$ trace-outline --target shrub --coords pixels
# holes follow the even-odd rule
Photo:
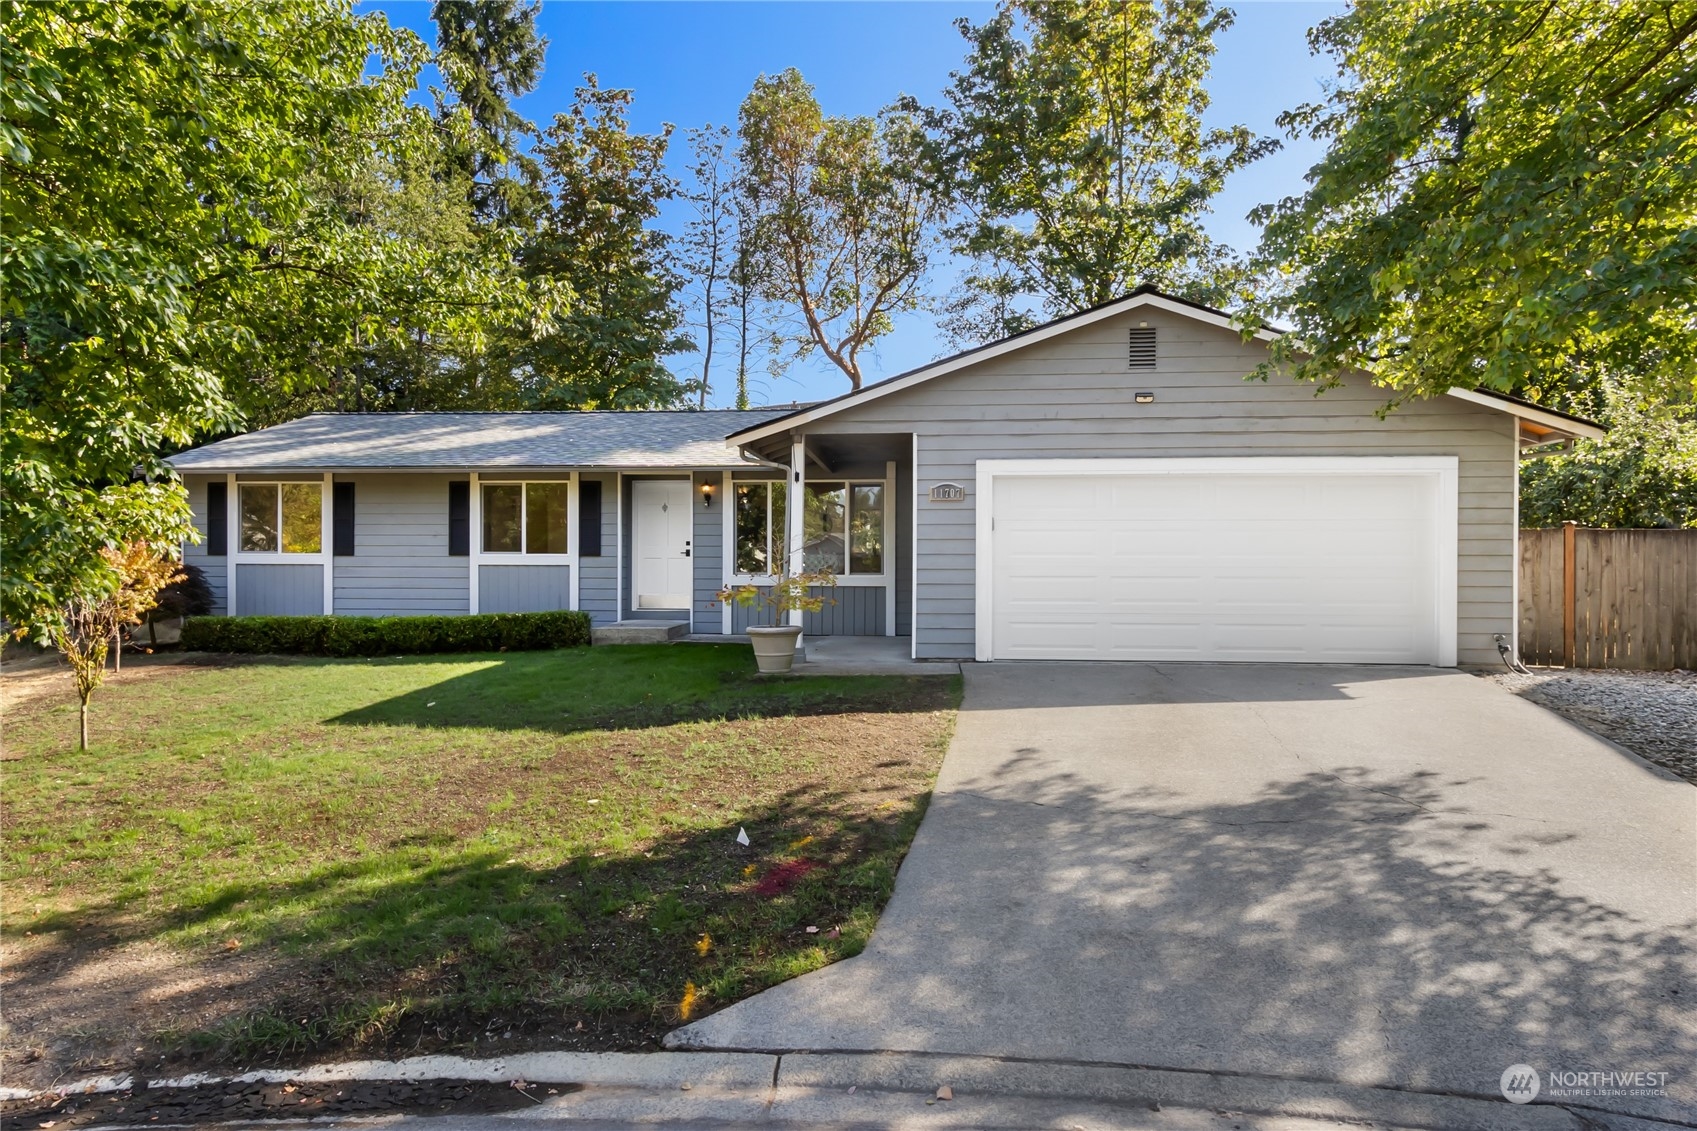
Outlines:
[[[590,617],[581,611],[446,616],[382,617],[294,616],[191,617],[184,623],[181,646],[190,650],[219,652],[343,656],[537,650],[590,644]]]
[[[178,617],[201,616],[212,613],[216,598],[203,570],[194,564],[183,563],[178,566],[177,578],[158,593],[153,610],[146,615],[149,621]]]

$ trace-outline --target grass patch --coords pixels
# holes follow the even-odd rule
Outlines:
[[[74,752],[75,704],[41,696],[7,709],[3,850],[8,892],[7,941],[28,946],[8,974],[16,994],[37,967],[143,940],[206,958],[262,950],[289,960],[299,974],[281,984],[255,983],[237,1015],[178,1041],[238,1058],[335,1049],[458,1047],[501,1033],[584,1033],[583,1047],[644,1047],[668,1026],[862,949],[920,818],[951,727],[959,679],[886,677],[760,679],[745,646],[686,645],[450,657],[188,663],[125,673],[97,695],[91,753]]]

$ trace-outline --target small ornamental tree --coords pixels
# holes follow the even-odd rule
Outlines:
[[[163,556],[144,543],[137,542],[121,550],[107,548],[100,551],[105,565],[117,579],[116,587],[103,594],[76,598],[60,611],[48,630],[49,641],[64,654],[71,667],[79,696],[79,750],[88,750],[88,711],[92,694],[103,682],[108,652],[119,632],[128,625],[138,624],[153,606],[160,591],[179,577],[179,567],[173,559]]]
[[[725,586],[718,592],[718,599],[727,605],[733,604],[746,608],[770,609],[775,623],[779,623],[784,615],[792,611],[816,613],[835,601],[827,595],[813,593],[817,588],[833,588],[838,584],[835,575],[829,570],[806,571],[793,574],[789,573],[782,558],[778,557],[774,563],[776,576],[770,584],[749,583]]]

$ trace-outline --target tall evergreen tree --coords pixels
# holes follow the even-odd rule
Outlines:
[[[602,89],[590,73],[568,112],[558,115],[538,146],[549,203],[523,255],[527,273],[569,287],[575,297],[571,309],[548,330],[517,346],[512,379],[522,406],[539,409],[656,407],[678,404],[693,387],[673,376],[662,359],[694,345],[682,331],[682,315],[674,298],[681,282],[671,266],[668,236],[652,225],[663,203],[675,196],[679,188],[663,167],[672,127],[650,136],[629,130],[630,90]]]
[[[534,216],[540,205],[541,166],[523,147],[535,137],[535,126],[512,108],[512,101],[534,90],[541,76],[547,42],[536,30],[540,0],[436,0],[431,13],[437,27],[437,62],[454,100],[438,107],[443,117],[464,114],[465,134],[454,147],[457,161],[470,180],[469,197],[480,220],[493,223],[520,222]]]

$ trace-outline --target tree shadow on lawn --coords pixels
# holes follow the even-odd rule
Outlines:
[[[398,1055],[449,1048],[495,1054],[529,1047],[625,1049],[654,1048],[665,1029],[788,978],[860,952],[883,905],[929,795],[891,783],[881,797],[803,785],[726,823],[664,837],[641,850],[538,861],[441,837],[410,837],[286,882],[214,886],[192,903],[145,919],[117,906],[89,909],[38,924],[40,940],[6,971],[6,992],[15,1001],[58,996],[51,1021],[7,1036],[12,1048],[45,1048],[54,1071],[131,1059],[136,1045],[167,1051],[172,1065],[245,1064],[336,1053]],[[239,938],[243,952],[276,954],[293,972],[281,979],[271,967],[224,971],[219,989],[229,1007],[210,1028],[163,1034],[150,1031],[171,1015],[172,985],[133,982],[128,993],[76,1000],[77,973],[91,971],[140,939],[185,944],[209,969],[227,960],[220,943]],[[752,845],[737,844],[738,828],[746,829]]]
[[[459,727],[539,730],[563,735],[586,731],[739,718],[874,712],[926,712],[953,707],[958,699],[959,676],[772,677],[759,675],[746,646],[691,644],[611,647],[483,656],[383,658],[367,663],[497,662],[331,717],[329,723],[353,726]]]

